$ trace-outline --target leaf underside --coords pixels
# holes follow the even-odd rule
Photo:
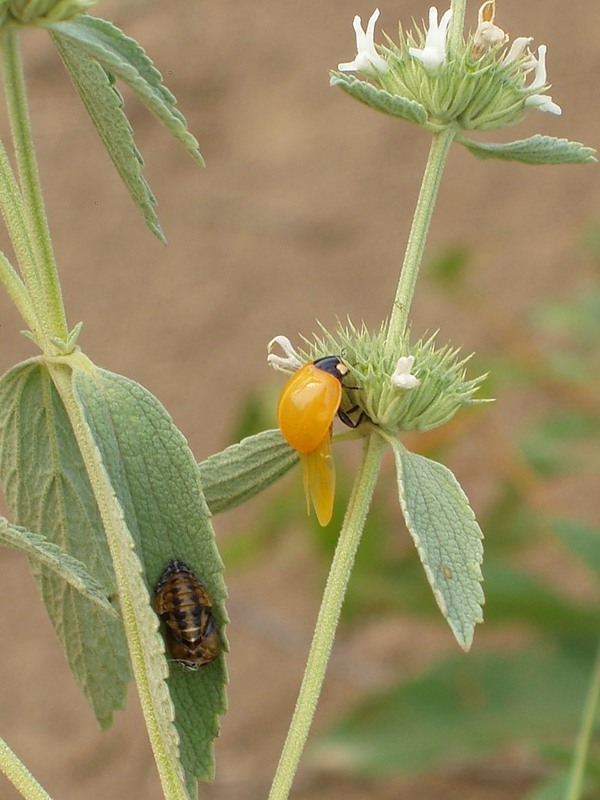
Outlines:
[[[165,566],[174,559],[184,561],[196,574],[213,601],[213,614],[224,646],[227,617],[224,605],[226,592],[222,576],[223,566],[215,544],[210,515],[201,491],[198,467],[184,438],[160,403],[142,386],[121,376],[99,369],[93,375],[83,372],[76,373],[74,386],[99,449],[144,566],[151,598]],[[170,662],[168,683],[175,710],[175,725],[180,735],[180,752],[190,795],[195,796],[195,779],[210,780],[214,775],[214,739],[219,731],[218,716],[226,711],[225,687],[227,678],[223,654],[213,662],[195,671],[187,670],[174,662]]]
[[[331,85],[339,88],[364,104],[374,109],[416,124],[425,124],[427,120],[427,113],[425,108],[416,102],[377,88],[367,82],[339,72],[332,72],[330,81]]]
[[[569,164],[584,164],[596,162],[595,150],[580,143],[558,138],[537,134],[526,139],[502,144],[476,142],[462,137],[457,138],[458,142],[466,147],[472,154],[481,159],[496,159],[521,162],[532,165]]]
[[[93,493],[63,405],[46,368],[39,361],[33,360],[16,366],[0,379],[0,476],[8,505],[17,524],[34,531],[43,531],[50,541],[83,563],[94,579],[114,597],[116,593],[114,575],[102,524]],[[109,616],[36,559],[32,567],[51,621],[63,645],[71,670],[89,701],[98,720],[104,728],[111,723],[113,710],[124,708],[127,684],[130,678],[129,656],[121,622]]]
[[[249,437],[211,456],[199,464],[202,485],[206,501],[212,513],[216,514],[235,507],[244,503],[276,481],[297,463],[299,459],[297,452],[292,449],[283,438],[279,430],[268,430]]]
[[[65,66],[100,138],[132,199],[140,211],[147,225],[158,238],[164,241],[164,237],[155,211],[156,201],[142,173],[143,159],[135,143],[131,127],[123,109],[123,100],[115,85],[111,75],[101,66],[79,50],[66,38],[54,33],[52,37]]]
[[[481,586],[482,576],[480,567],[483,555],[482,534],[466,497],[452,472],[441,464],[406,450],[397,440],[394,444],[400,502],[407,527],[413,539],[436,600],[461,647],[468,650],[472,642],[474,626],[481,621],[484,598]]]
[[[163,83],[161,75],[139,44],[108,21],[85,14],[69,21],[53,23],[46,26],[81,99],[116,169],[149,228],[164,242],[164,238],[155,211],[155,199],[142,174],[143,160],[135,144],[131,127],[123,109],[123,100],[115,85],[115,80],[120,80],[132,90],[140,100],[199,164],[204,165],[197,141],[189,131],[184,117],[176,106],[176,99]]]
[[[107,598],[107,591],[91,576],[82,562],[74,558],[44,536],[10,524],[5,518],[0,518],[0,544],[25,553],[33,561],[47,568],[63,579],[81,594],[96,604],[107,613],[116,618],[120,617]]]

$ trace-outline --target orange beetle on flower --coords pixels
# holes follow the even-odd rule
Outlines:
[[[278,423],[283,436],[291,447],[299,453],[302,465],[304,490],[309,514],[312,501],[320,525],[325,526],[331,521],[335,488],[335,469],[330,447],[333,421],[336,413],[346,425],[355,428],[362,421],[363,415],[355,422],[340,407],[342,399],[342,382],[349,369],[338,356],[331,355],[303,365],[286,336],[278,336],[269,343],[269,351],[274,344],[278,344],[286,353],[285,357],[269,354],[268,361],[274,368],[295,371],[284,385],[278,404]]]

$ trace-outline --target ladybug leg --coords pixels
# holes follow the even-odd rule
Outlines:
[[[349,416],[356,411],[359,407],[357,404],[347,411],[344,411],[340,408],[337,413],[340,420],[349,427],[354,429],[359,427],[362,422],[368,419],[367,414],[362,410],[355,421]]]

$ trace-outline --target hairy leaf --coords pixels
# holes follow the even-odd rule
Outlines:
[[[35,359],[17,366],[0,378],[0,475],[9,508],[17,524],[32,530],[43,530],[53,543],[85,564],[91,575],[114,597],[116,591],[113,568],[95,498],[63,404],[44,365]],[[89,701],[100,724],[105,727],[110,724],[113,710],[124,707],[127,683],[130,678],[129,658],[121,621],[111,618],[50,569],[34,562],[33,567],[49,616],[64,647],[70,667]]]
[[[81,370],[75,375],[74,384],[91,430],[145,567],[148,589],[152,593],[166,565],[173,559],[182,560],[194,571],[212,599],[214,615],[222,641],[226,647],[224,629],[227,619],[224,603],[226,593],[222,576],[222,563],[215,545],[209,511],[203,498],[197,464],[184,438],[160,403],[144,388],[130,380],[103,370],[95,370],[93,375]],[[227,710],[224,689],[227,679],[223,655],[194,673],[172,662],[168,682],[175,709],[175,724],[180,736],[180,751],[190,793],[194,797],[195,778],[210,779],[214,773],[213,741],[218,732],[218,715]]]
[[[134,202],[140,211],[147,225],[158,238],[165,241],[155,210],[155,198],[142,174],[143,160],[135,144],[131,127],[123,109],[123,102],[120,94],[114,85],[114,78],[100,65],[88,57],[87,53],[74,46],[70,40],[59,32],[61,26],[68,23],[61,23],[51,35],[65,66],[86,109],[114,165]]]
[[[424,124],[427,120],[427,113],[424,107],[416,102],[377,88],[370,84],[355,77],[334,71],[331,75],[330,84],[337,87],[369,107],[387,114],[418,124]]]
[[[40,534],[31,532],[21,527],[12,525],[5,519],[0,517],[0,544],[25,553],[32,561],[49,569],[75,589],[83,596],[99,606],[104,612],[117,619],[120,617],[108,600],[106,590],[91,576],[83,563],[69,554]]]
[[[482,143],[460,137],[455,140],[463,145],[474,155],[482,159],[492,158],[510,161],[517,161],[533,165],[542,164],[583,164],[596,162],[595,150],[580,143],[558,138],[537,134],[529,138],[508,143]]]
[[[212,513],[216,514],[244,503],[276,481],[298,462],[298,454],[287,444],[278,430],[269,430],[246,438],[222,451],[211,456],[199,464],[202,485],[206,501]]]
[[[198,142],[188,130],[184,117],[176,107],[176,99],[162,82],[162,76],[139,44],[111,23],[100,18],[82,14],[74,20],[50,26],[51,30],[63,40],[69,40],[74,47],[103,66],[106,71],[127,84],[153,114],[163,123],[191,156],[200,164],[204,163],[198,148]]]
[[[483,620],[481,606],[484,600],[481,584],[482,576],[480,567],[483,555],[482,540],[483,536],[466,497],[452,472],[439,463],[408,451],[396,440],[394,446],[400,502],[408,530],[412,536],[436,600],[461,647],[468,650],[472,642],[474,626]]]

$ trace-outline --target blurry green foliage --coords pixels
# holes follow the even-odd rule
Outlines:
[[[485,534],[485,625],[527,631],[529,644],[513,651],[483,652],[440,659],[424,674],[363,700],[318,741],[312,751],[319,763],[372,777],[440,768],[450,764],[467,765],[506,746],[520,744],[544,763],[546,776],[525,800],[563,800],[571,756],[600,630],[600,528],[577,519],[575,510],[550,508],[538,499],[538,490],[552,481],[600,472],[600,267],[572,297],[558,302],[538,302],[527,316],[494,333],[501,339],[497,356],[473,367],[491,371],[492,395],[501,396],[514,387],[535,402],[536,417],[514,425],[514,441],[501,441],[503,452],[495,461],[498,438],[480,442],[490,452],[490,471],[497,470],[495,494],[479,517]],[[350,626],[384,614],[400,613],[440,618],[408,534],[402,536],[391,471],[384,470],[367,523],[344,607],[344,622]],[[270,544],[294,526],[308,528],[316,551],[322,556],[324,574],[334,550],[352,477],[343,459],[343,445],[335,448],[338,489],[333,522],[323,530],[312,516],[308,522],[297,469],[262,505],[252,527],[229,540],[223,549],[226,565],[245,563],[249,556],[264,557]],[[518,564],[529,552],[550,546],[594,578],[599,590],[585,602]],[[470,255],[457,245],[438,256],[429,266],[428,274],[438,285],[486,315],[486,298],[475,298],[467,284]],[[275,399],[256,396],[241,412],[235,439],[274,425]],[[600,731],[598,727],[586,768],[586,798],[600,798]],[[447,459],[454,440],[450,424],[448,437],[416,440],[422,454]],[[600,226],[586,234],[585,249],[600,263]]]

